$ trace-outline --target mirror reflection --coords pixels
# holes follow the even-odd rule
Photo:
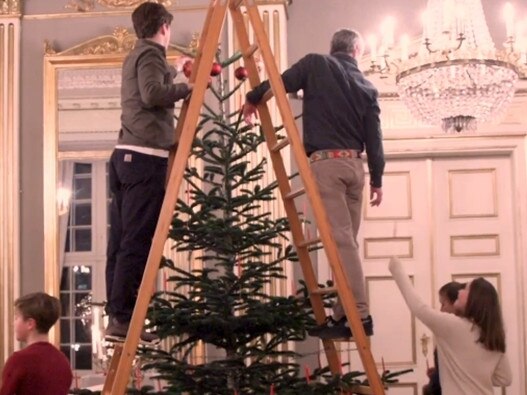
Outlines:
[[[60,322],[60,348],[69,357],[73,370],[94,370],[92,354],[97,348],[104,325],[102,318],[102,303],[105,298],[105,287],[104,276],[108,227],[108,209],[110,198],[108,183],[108,159],[116,139],[120,124],[120,96],[121,70],[117,66],[112,68],[68,69],[58,70],[57,81],[57,99],[59,167],[57,195],[58,199],[59,236],[60,296],[62,307],[62,316]]]
[[[52,339],[70,359],[72,368],[83,376],[83,385],[99,384],[104,378],[99,374],[104,368],[106,354],[101,341],[105,324],[104,319],[106,249],[109,227],[109,215],[108,160],[116,142],[120,126],[121,106],[120,102],[121,66],[129,46],[118,46],[117,53],[102,54],[92,51],[94,45],[89,42],[59,54],[49,53],[45,58],[45,151],[50,156],[44,163],[44,170],[47,176],[44,207],[49,219],[48,237],[45,242],[46,254],[46,289],[52,294],[59,294],[62,306],[62,315],[60,321],[60,335]],[[171,49],[168,56],[169,62],[173,64],[181,60],[180,55]],[[101,38],[90,40],[99,46]],[[125,43],[130,39],[125,34]],[[186,79],[182,74],[177,79]]]

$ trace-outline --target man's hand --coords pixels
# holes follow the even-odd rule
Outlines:
[[[189,100],[192,93],[194,87],[194,83],[187,83],[189,82],[185,83],[187,85],[188,93],[186,97],[185,96],[185,100]]]
[[[382,191],[382,187],[375,187],[371,186],[370,191],[370,205],[373,206],[378,206],[381,204],[382,200],[383,193]]]
[[[247,101],[243,104],[242,110],[243,118],[246,124],[250,126],[253,126],[253,116],[254,114],[257,119],[258,117],[257,110],[256,106]]]

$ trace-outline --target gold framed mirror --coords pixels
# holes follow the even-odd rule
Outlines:
[[[70,192],[77,187],[92,191],[107,190],[96,186],[105,183],[105,164],[110,155],[116,140],[120,122],[120,75],[122,62],[135,43],[136,36],[124,28],[116,28],[111,35],[100,36],[58,53],[46,41],[44,61],[44,126],[43,149],[44,209],[44,261],[45,273],[44,286],[45,292],[61,298],[63,309],[67,311],[82,298],[90,284],[104,285],[104,274],[96,274],[87,279],[83,262],[93,263],[95,259],[104,267],[106,223],[101,223],[86,240],[81,236],[87,234],[83,218],[92,217],[92,213],[86,214],[86,195],[79,198],[76,214],[80,219],[80,225],[72,230],[69,206],[75,201],[70,196],[63,196],[64,189],[59,189],[65,168],[69,168]],[[75,251],[80,265],[71,266],[69,283],[64,286],[71,291],[68,296],[61,292],[61,284],[64,280],[65,245],[67,251]],[[62,318],[59,326],[55,326],[50,333],[50,341],[57,346],[61,346],[60,329],[66,330],[76,322],[65,323]],[[168,61],[173,64],[183,55],[177,48],[182,48],[174,44],[167,52]],[[98,206],[104,218],[105,201]],[[89,164],[92,174],[91,178],[84,174]],[[87,251],[96,248],[97,254],[87,254]],[[63,209],[66,204],[67,214],[65,222]]]

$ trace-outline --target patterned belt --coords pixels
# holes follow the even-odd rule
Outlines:
[[[337,149],[333,150],[321,150],[313,152],[309,157],[309,161],[312,162],[320,160],[328,159],[343,158],[360,158],[361,156],[360,152],[356,150],[348,149]]]

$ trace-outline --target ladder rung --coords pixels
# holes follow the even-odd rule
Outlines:
[[[311,292],[311,294],[320,295],[335,293],[337,293],[337,288],[335,287],[322,287],[324,288],[319,288]]]
[[[276,145],[271,148],[272,153],[273,152],[277,152],[279,151],[290,144],[290,142],[288,138],[283,138],[283,139],[279,141]]]
[[[351,393],[356,394],[372,395],[374,394],[371,387],[364,385],[352,385],[351,388]]]
[[[331,339],[335,342],[341,342],[345,343],[356,342],[355,338],[352,336],[347,338],[345,337],[341,338],[337,338]],[[371,338],[367,336],[366,339],[366,343],[368,347],[371,347]],[[353,392],[353,394],[372,394],[372,392],[360,392],[356,391],[358,392]]]
[[[233,3],[232,8],[235,9],[239,8],[242,5],[243,1],[244,0],[237,0],[233,1]]]
[[[321,240],[320,238],[317,238],[313,239],[307,240],[298,244],[298,248],[302,248],[307,247],[314,245],[315,245],[321,242]]]
[[[287,194],[285,197],[286,200],[290,200],[302,195],[305,193],[305,189],[304,188],[300,188]]]
[[[243,55],[245,59],[252,57],[254,54],[259,48],[257,44],[252,44]]]

